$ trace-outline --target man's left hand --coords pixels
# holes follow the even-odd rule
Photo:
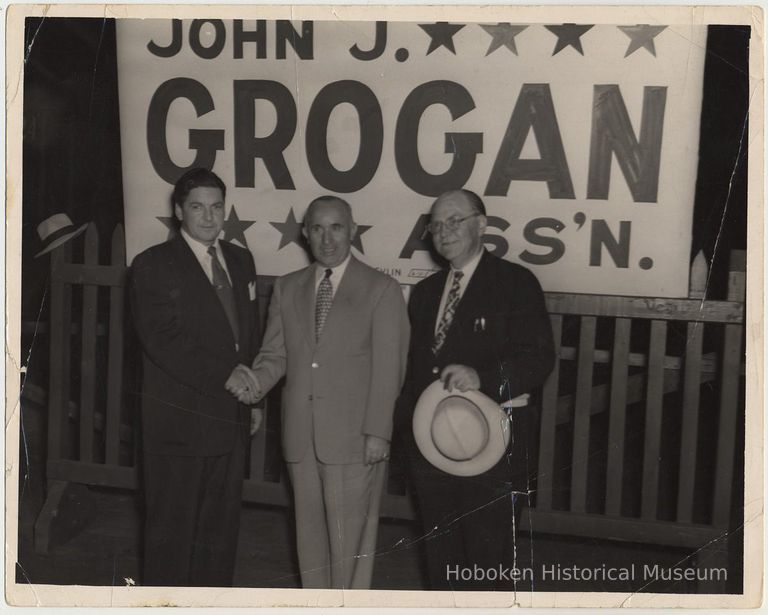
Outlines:
[[[451,391],[455,388],[461,392],[465,392],[471,390],[479,390],[481,385],[480,379],[476,370],[468,366],[455,364],[452,364],[445,367],[440,374],[440,379],[443,383],[446,390]]]
[[[364,461],[365,465],[371,465],[389,459],[389,452],[390,444],[388,440],[371,435],[366,435],[365,440]]]

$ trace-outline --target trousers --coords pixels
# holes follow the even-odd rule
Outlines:
[[[301,461],[287,464],[294,496],[298,558],[303,588],[367,589],[371,586],[378,528],[379,511],[386,472],[386,461],[371,465],[357,464],[325,464],[319,461],[310,447]]]
[[[233,580],[241,507],[245,444],[242,437],[237,437],[233,450],[225,455],[201,457],[145,454],[144,460],[145,520],[144,561],[142,584],[149,586],[232,586]]]

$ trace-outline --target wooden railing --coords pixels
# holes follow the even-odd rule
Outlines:
[[[540,445],[535,515],[528,517],[527,526],[537,531],[610,538],[695,548],[725,535],[730,521],[737,421],[742,407],[739,400],[745,285],[744,254],[736,252],[733,257],[728,301],[685,299],[669,300],[551,294],[546,298],[561,361],[545,385],[542,396]],[[639,516],[622,515],[624,481],[627,408],[640,403],[644,414]],[[663,413],[679,414],[679,452],[677,458],[674,520],[659,520],[660,467]],[[590,454],[590,419],[594,413],[608,411],[607,455],[603,510],[587,512],[587,488]],[[701,417],[701,388],[704,383],[718,384],[719,403],[708,403],[708,410],[718,412],[715,471],[710,482],[696,486],[698,436]],[[572,420],[572,440],[567,502],[558,509],[554,504],[555,446],[557,425]],[[566,358],[577,361],[575,396],[566,403],[559,389],[560,366]],[[708,523],[694,523],[694,489],[707,490],[711,496]],[[646,320],[649,324],[647,354],[630,353],[631,329]],[[563,323],[568,316],[579,317],[578,348],[561,346]],[[595,340],[598,321],[607,319],[613,331],[610,351],[597,349]],[[667,355],[668,329],[674,325],[686,337],[679,356]],[[722,338],[718,351],[702,353],[706,328],[718,328]],[[610,367],[607,382],[596,387],[593,382],[593,366],[602,362]],[[681,403],[665,409],[665,396],[677,392]]]
[[[745,253],[733,252],[727,301],[715,301],[703,298],[669,299],[546,293],[559,360],[540,394],[541,424],[535,506],[522,515],[524,530],[667,545],[693,549],[712,544],[729,528],[741,399],[745,281]],[[123,230],[116,227],[111,239],[110,264],[98,265],[99,241],[93,224],[84,235],[83,263],[73,263],[71,242],[51,253],[51,292],[49,418],[47,470],[49,497],[36,525],[36,549],[47,550],[50,525],[68,485],[72,483],[138,489],[136,420],[139,382],[126,382],[125,369],[137,363],[138,356],[126,357],[127,328],[125,286],[127,274]],[[244,501],[289,506],[290,494],[279,460],[273,408],[279,401],[279,391],[269,396],[267,423],[251,441],[250,467],[243,488]],[[661,461],[665,415],[679,420],[679,451],[675,461],[674,517],[659,514],[660,472],[671,472]],[[697,456],[702,420],[716,421],[715,471],[703,484]],[[386,493],[381,515],[407,519],[414,517],[408,494]],[[627,449],[627,423],[641,421],[644,441],[637,450]],[[626,481],[626,456],[642,458],[642,473],[637,481]],[[265,315],[273,280],[262,276],[258,285],[261,313]],[[694,516],[694,501],[700,501],[702,489],[708,490],[711,509],[703,520]],[[639,487],[635,507],[623,505],[630,485]],[[719,398],[702,403],[702,385],[715,388]],[[605,434],[592,428],[597,416],[608,423]],[[594,482],[603,484],[601,497],[594,498]],[[594,467],[595,457],[603,458],[602,466]],[[72,387],[79,384],[78,395],[72,396]]]

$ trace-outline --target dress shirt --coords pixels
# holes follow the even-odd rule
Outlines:
[[[454,271],[460,271],[464,274],[459,283],[459,297],[462,297],[475,271],[484,252],[484,247],[460,269],[455,269],[452,265],[447,277],[443,291],[435,326],[435,333],[436,333],[444,311],[451,286],[453,285]]]
[[[213,274],[211,262],[211,256],[208,252],[208,246],[198,241],[192,237],[182,228],[181,235],[187,243],[203,269],[210,282],[213,283]],[[227,266],[226,261],[223,256],[219,243],[218,237],[212,245],[216,248],[217,258],[226,273],[231,285],[232,279]]]
[[[344,261],[335,267],[330,268],[332,272],[330,279],[332,290],[332,298],[335,297],[336,292],[339,285],[350,260],[352,254],[348,254]],[[320,283],[325,276],[325,270],[329,268],[324,266],[317,262],[315,264],[315,293],[316,295]]]

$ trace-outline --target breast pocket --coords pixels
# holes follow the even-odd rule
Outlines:
[[[497,310],[478,311],[470,316],[467,320],[464,327],[465,337],[471,343],[475,346],[487,349],[494,347],[502,343],[507,338],[509,329],[509,319],[508,315]]]

